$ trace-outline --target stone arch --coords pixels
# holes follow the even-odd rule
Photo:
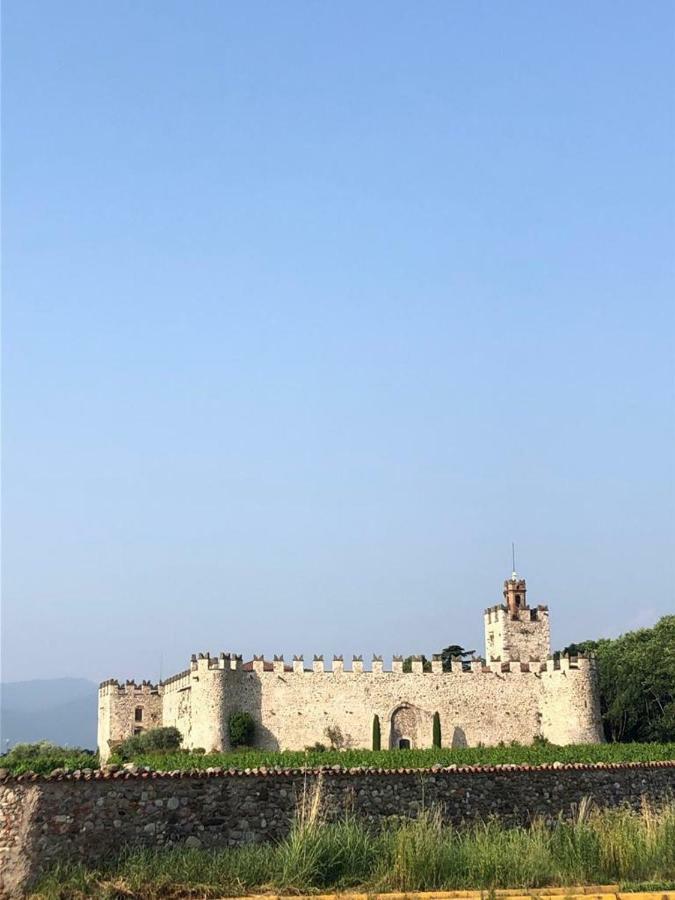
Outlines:
[[[389,745],[392,750],[406,745],[400,742],[409,742],[408,746],[412,748],[419,747],[420,710],[408,703],[401,703],[393,710],[390,717],[390,738]]]

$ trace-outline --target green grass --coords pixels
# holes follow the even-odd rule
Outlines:
[[[290,751],[270,752],[251,749],[222,753],[196,754],[183,751],[133,756],[136,763],[157,770],[202,770],[208,767],[217,767],[239,769],[265,767],[281,767],[292,768],[308,766],[340,765],[344,767],[423,768],[435,765],[487,765],[511,763],[520,763],[533,765],[556,762],[642,762],[675,759],[675,743],[619,744],[592,744],[561,746],[537,743],[532,745],[519,745],[449,749],[403,750]]]
[[[538,743],[530,745],[518,745],[448,749],[408,750],[285,751],[279,752],[243,749],[225,753],[201,754],[183,751],[160,752],[134,755],[132,761],[158,771],[183,770],[203,770],[209,767],[243,770],[247,768],[272,767],[295,768],[340,765],[344,767],[411,768],[424,768],[436,765],[486,765],[519,763],[534,765],[556,762],[643,762],[675,759],[675,743],[556,745]],[[15,774],[31,771],[46,774],[57,768],[72,770],[98,767],[98,756],[76,749],[61,748],[43,743],[39,745],[20,745],[0,758],[0,766]]]
[[[0,768],[7,768],[14,776],[29,771],[47,775],[55,769],[65,768],[71,771],[86,768],[94,769],[99,767],[99,756],[79,748],[70,748],[60,747],[45,741],[31,744],[18,744],[7,753],[0,756]]]
[[[355,889],[365,892],[505,888],[529,889],[618,882],[633,889],[643,885],[672,885],[675,881],[675,804],[658,812],[646,807],[638,813],[625,809],[598,812],[583,804],[574,822],[549,826],[538,820],[529,828],[505,828],[496,820],[462,829],[444,826],[432,810],[415,819],[393,824],[376,833],[352,818],[328,825],[319,808],[300,814],[287,838],[278,844],[251,845],[236,849],[212,851],[201,850],[135,851],[105,869],[93,870],[78,866],[60,866],[43,879],[33,896],[45,900],[75,900],[130,897],[146,900],[185,897],[213,898],[268,890],[309,893]]]

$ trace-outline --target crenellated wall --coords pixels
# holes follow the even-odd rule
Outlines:
[[[98,745],[101,750],[103,758],[107,757],[110,743],[119,742],[139,731],[146,730],[160,726],[163,720],[162,699],[159,686],[146,681],[139,684],[133,681],[120,684],[117,680],[111,679],[102,683],[99,688],[98,729]]]
[[[505,605],[497,605],[487,609],[484,614],[486,649],[486,659],[517,660],[544,660],[550,655],[550,629],[548,608],[544,606],[526,607],[511,611]]]
[[[278,671],[264,671],[260,660],[257,672],[243,672],[232,688],[240,707],[251,713],[258,725],[256,743],[267,749],[301,749],[317,741],[327,743],[327,729],[339,727],[347,747],[371,747],[373,716],[379,716],[382,732],[382,747],[397,746],[399,739],[407,739],[412,747],[429,747],[432,743],[432,722],[435,711],[440,713],[444,746],[462,746],[524,739],[538,733],[537,700],[540,684],[530,677],[522,678],[520,672],[491,671],[478,663],[472,671],[464,672],[460,665],[453,673],[415,671],[404,674],[401,659],[394,659],[391,672],[378,668],[373,671],[345,670],[342,660],[334,660],[332,670],[325,671],[323,660],[314,659],[311,670],[300,669],[292,674],[282,671],[283,661],[277,661]],[[504,693],[520,696],[520,703],[504,702]]]
[[[191,746],[207,749],[215,748],[225,750],[229,749],[228,727],[227,726],[229,715],[241,708],[237,687],[241,670],[241,658],[222,653],[217,657],[212,657],[208,654],[200,654],[192,658],[190,672],[191,694]],[[166,720],[164,724],[175,724]]]
[[[403,659],[394,657],[390,671],[385,671],[381,658],[374,658],[371,671],[364,671],[362,659],[356,657],[347,670],[341,657],[336,657],[328,670],[322,657],[317,655],[307,669],[301,656],[294,658],[291,668],[280,655],[270,662],[259,656],[245,669],[237,656],[201,654],[193,658],[190,669],[159,686],[102,686],[102,701],[109,697],[115,707],[113,740],[121,739],[123,728],[133,728],[133,712],[140,698],[146,698],[155,722],[179,727],[185,747],[203,747],[206,751],[228,749],[227,721],[232,711],[248,711],[256,723],[255,745],[265,749],[302,749],[317,742],[327,743],[327,729],[339,729],[346,747],[371,748],[373,716],[380,718],[383,747],[397,747],[401,738],[414,747],[431,747],[434,712],[440,715],[443,747],[457,747],[515,741],[526,744],[539,735],[559,744],[603,741],[594,661],[583,657],[540,662],[494,661],[489,665],[474,659],[466,669],[458,659],[450,672],[443,672],[440,659],[433,660],[431,672],[422,672],[422,660],[413,660],[413,672],[403,672]]]
[[[177,726],[183,736],[184,747],[211,750],[228,750],[228,719],[233,711],[248,711],[256,723],[255,744],[264,749],[302,749],[315,743],[328,743],[328,731],[340,734],[345,747],[371,748],[373,717],[379,716],[383,747],[431,747],[434,713],[439,713],[443,747],[486,745],[516,741],[525,744],[540,736],[559,744],[603,741],[595,664],[585,658],[556,660],[551,659],[548,607],[526,605],[526,581],[514,575],[504,583],[504,603],[485,610],[486,660],[452,661],[450,672],[444,672],[441,657],[433,657],[430,672],[425,672],[422,657],[413,657],[410,672],[403,672],[404,658],[396,655],[387,671],[381,656],[374,656],[368,672],[360,655],[346,668],[343,656],[335,656],[329,668],[320,654],[307,665],[301,655],[288,664],[281,655],[267,661],[260,655],[244,666],[240,655],[203,653],[193,656],[188,669],[156,686],[104,682],[99,693],[99,748],[103,759],[108,756],[110,744],[129,736],[140,723],[143,728],[158,724]],[[143,706],[142,723],[133,720],[137,707]]]
[[[597,665],[595,659],[581,656],[577,658],[548,659],[546,669],[541,673],[542,691],[540,706],[542,736],[556,745],[603,742],[599,694],[597,687]]]
[[[177,727],[183,737],[184,746],[189,747],[195,746],[192,742],[192,695],[191,670],[188,669],[163,682],[160,689],[162,693],[162,707],[163,711],[162,724],[173,725]]]

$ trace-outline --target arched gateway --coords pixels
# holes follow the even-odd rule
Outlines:
[[[420,747],[420,710],[407,703],[399,706],[394,710],[391,716],[390,741],[389,745],[391,749],[406,749]]]

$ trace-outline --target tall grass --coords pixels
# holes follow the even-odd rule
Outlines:
[[[61,867],[48,874],[34,896],[49,900],[132,897],[147,900],[184,897],[222,897],[266,890],[306,893],[355,888],[368,892],[392,890],[396,891],[518,888],[522,889],[604,883],[655,883],[666,885],[675,882],[675,803],[658,810],[646,805],[638,813],[627,808],[600,812],[584,802],[572,822],[558,821],[551,826],[538,819],[529,827],[506,828],[497,820],[460,829],[443,824],[438,810],[425,811],[416,819],[395,822],[377,832],[351,817],[332,824],[325,819],[318,794],[307,796],[287,838],[278,844],[250,845],[236,849],[211,851],[203,850],[138,851],[129,853],[108,869],[88,870],[82,867]]]

